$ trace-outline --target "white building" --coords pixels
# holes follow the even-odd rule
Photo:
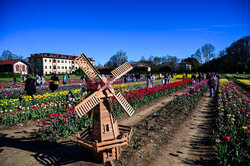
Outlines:
[[[32,71],[36,73],[43,74],[45,75],[54,73],[59,74],[69,74],[75,72],[75,70],[79,68],[79,65],[73,60],[78,56],[66,55],[62,54],[46,53],[39,53],[35,54],[31,54],[31,57],[29,57],[29,63],[30,61]],[[92,62],[93,66],[94,64],[94,60],[91,58],[88,59]]]
[[[180,64],[179,62],[179,68],[184,70],[187,71],[191,71],[191,65],[185,62],[181,62]]]

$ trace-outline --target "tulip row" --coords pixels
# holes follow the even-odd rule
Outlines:
[[[68,102],[66,98],[66,94],[67,95],[69,91],[60,91],[62,92],[48,93],[47,93],[43,95],[37,95],[32,98],[29,96],[24,97],[23,100],[9,100],[9,103],[2,103],[6,106],[1,108],[0,112],[0,124],[4,124],[9,126],[42,118],[47,117],[49,114],[54,113],[61,113],[65,112],[65,108],[70,104],[73,105],[73,103]],[[79,96],[79,89],[77,89],[72,91],[72,92],[76,97],[76,102],[78,103],[84,98]]]
[[[180,109],[185,111],[187,112],[193,109],[195,109],[196,105],[196,104],[202,96],[207,90],[208,88],[207,84],[207,80],[203,80],[205,81],[198,82],[194,87],[188,89],[186,93],[185,92],[182,96],[174,95],[174,97],[172,103],[176,109]]]
[[[234,86],[232,82],[220,82],[219,91],[218,95],[217,116],[216,123],[217,129],[213,135],[215,151],[216,151],[219,165],[247,165],[247,161],[249,161],[249,147],[250,133],[249,108],[250,102],[248,98],[244,97],[238,89]]]
[[[91,126],[91,121],[88,117],[88,115],[84,115],[82,118],[78,118],[78,116],[74,113],[74,109],[71,107],[66,110],[64,114],[53,114],[48,117],[45,121],[41,122],[41,127],[37,133],[37,137],[43,140],[47,140],[55,142],[60,138],[75,134],[79,131],[86,129],[90,124]],[[160,85],[153,88],[143,89],[124,91],[122,95],[126,98],[133,108],[136,108],[142,105],[150,102],[159,97],[170,94],[189,85],[192,80],[188,79],[187,80],[183,80],[179,82],[172,83],[165,85]],[[124,112],[114,99],[113,99],[114,111],[117,116],[118,115]]]
[[[244,79],[236,79],[236,82],[243,87],[249,91],[250,91],[250,80]]]

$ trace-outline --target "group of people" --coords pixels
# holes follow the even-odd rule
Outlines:
[[[45,80],[43,76],[41,77],[38,75],[36,75],[36,79],[33,79],[31,74],[28,74],[25,78],[25,82],[24,80],[25,86],[24,90],[26,91],[27,95],[32,96],[33,98],[33,96],[36,92],[36,88],[37,86],[40,87],[44,84]],[[53,92],[54,92],[58,89],[59,85],[60,84],[59,79],[56,75],[57,74],[53,74],[51,78],[51,80],[49,86],[50,90]]]
[[[135,82],[140,81],[141,77],[141,74],[128,74],[123,77],[123,82],[126,83],[130,81]]]
[[[205,79],[205,75],[202,73],[198,73],[198,75],[197,77],[194,73],[191,77],[191,82],[193,87],[196,82],[197,81],[199,81],[200,83],[200,81]]]
[[[146,86],[147,88],[151,88],[154,87],[155,77],[155,75],[151,73],[146,76],[147,80]]]

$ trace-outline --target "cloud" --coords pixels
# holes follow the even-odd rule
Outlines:
[[[177,29],[177,31],[182,31],[189,32],[202,31],[206,31],[210,29],[206,28],[186,28],[184,29]]]
[[[223,29],[234,28],[238,27],[249,26],[250,24],[213,24],[215,25],[210,25],[203,27],[193,27],[180,29],[176,29],[176,31],[187,32],[202,32],[207,34],[208,33],[225,33],[221,31]]]
[[[232,28],[237,27],[248,26],[248,24],[216,24],[214,25],[209,26],[212,28]]]

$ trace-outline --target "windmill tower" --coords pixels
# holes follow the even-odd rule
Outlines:
[[[111,97],[115,98],[122,108],[129,116],[133,115],[134,111],[133,109],[120,92],[116,93],[115,92],[111,84],[116,80],[120,78],[131,70],[132,70],[132,66],[127,62],[117,68],[111,72],[115,78],[109,82],[106,77],[102,77],[98,71],[84,54],[83,54],[78,57],[75,60],[79,65],[88,77],[94,79],[98,78],[101,82],[98,87],[96,85],[95,91],[89,96],[75,107],[75,109],[79,117],[81,117],[85,114],[89,112],[93,117],[92,125],[92,129],[88,129],[83,132],[77,136],[77,140],[78,144],[93,150],[94,156],[95,158],[104,162],[115,160],[119,158],[119,147],[128,145],[132,136],[133,132],[132,128],[127,126],[118,125],[117,121],[113,115],[113,111],[111,105]]]

